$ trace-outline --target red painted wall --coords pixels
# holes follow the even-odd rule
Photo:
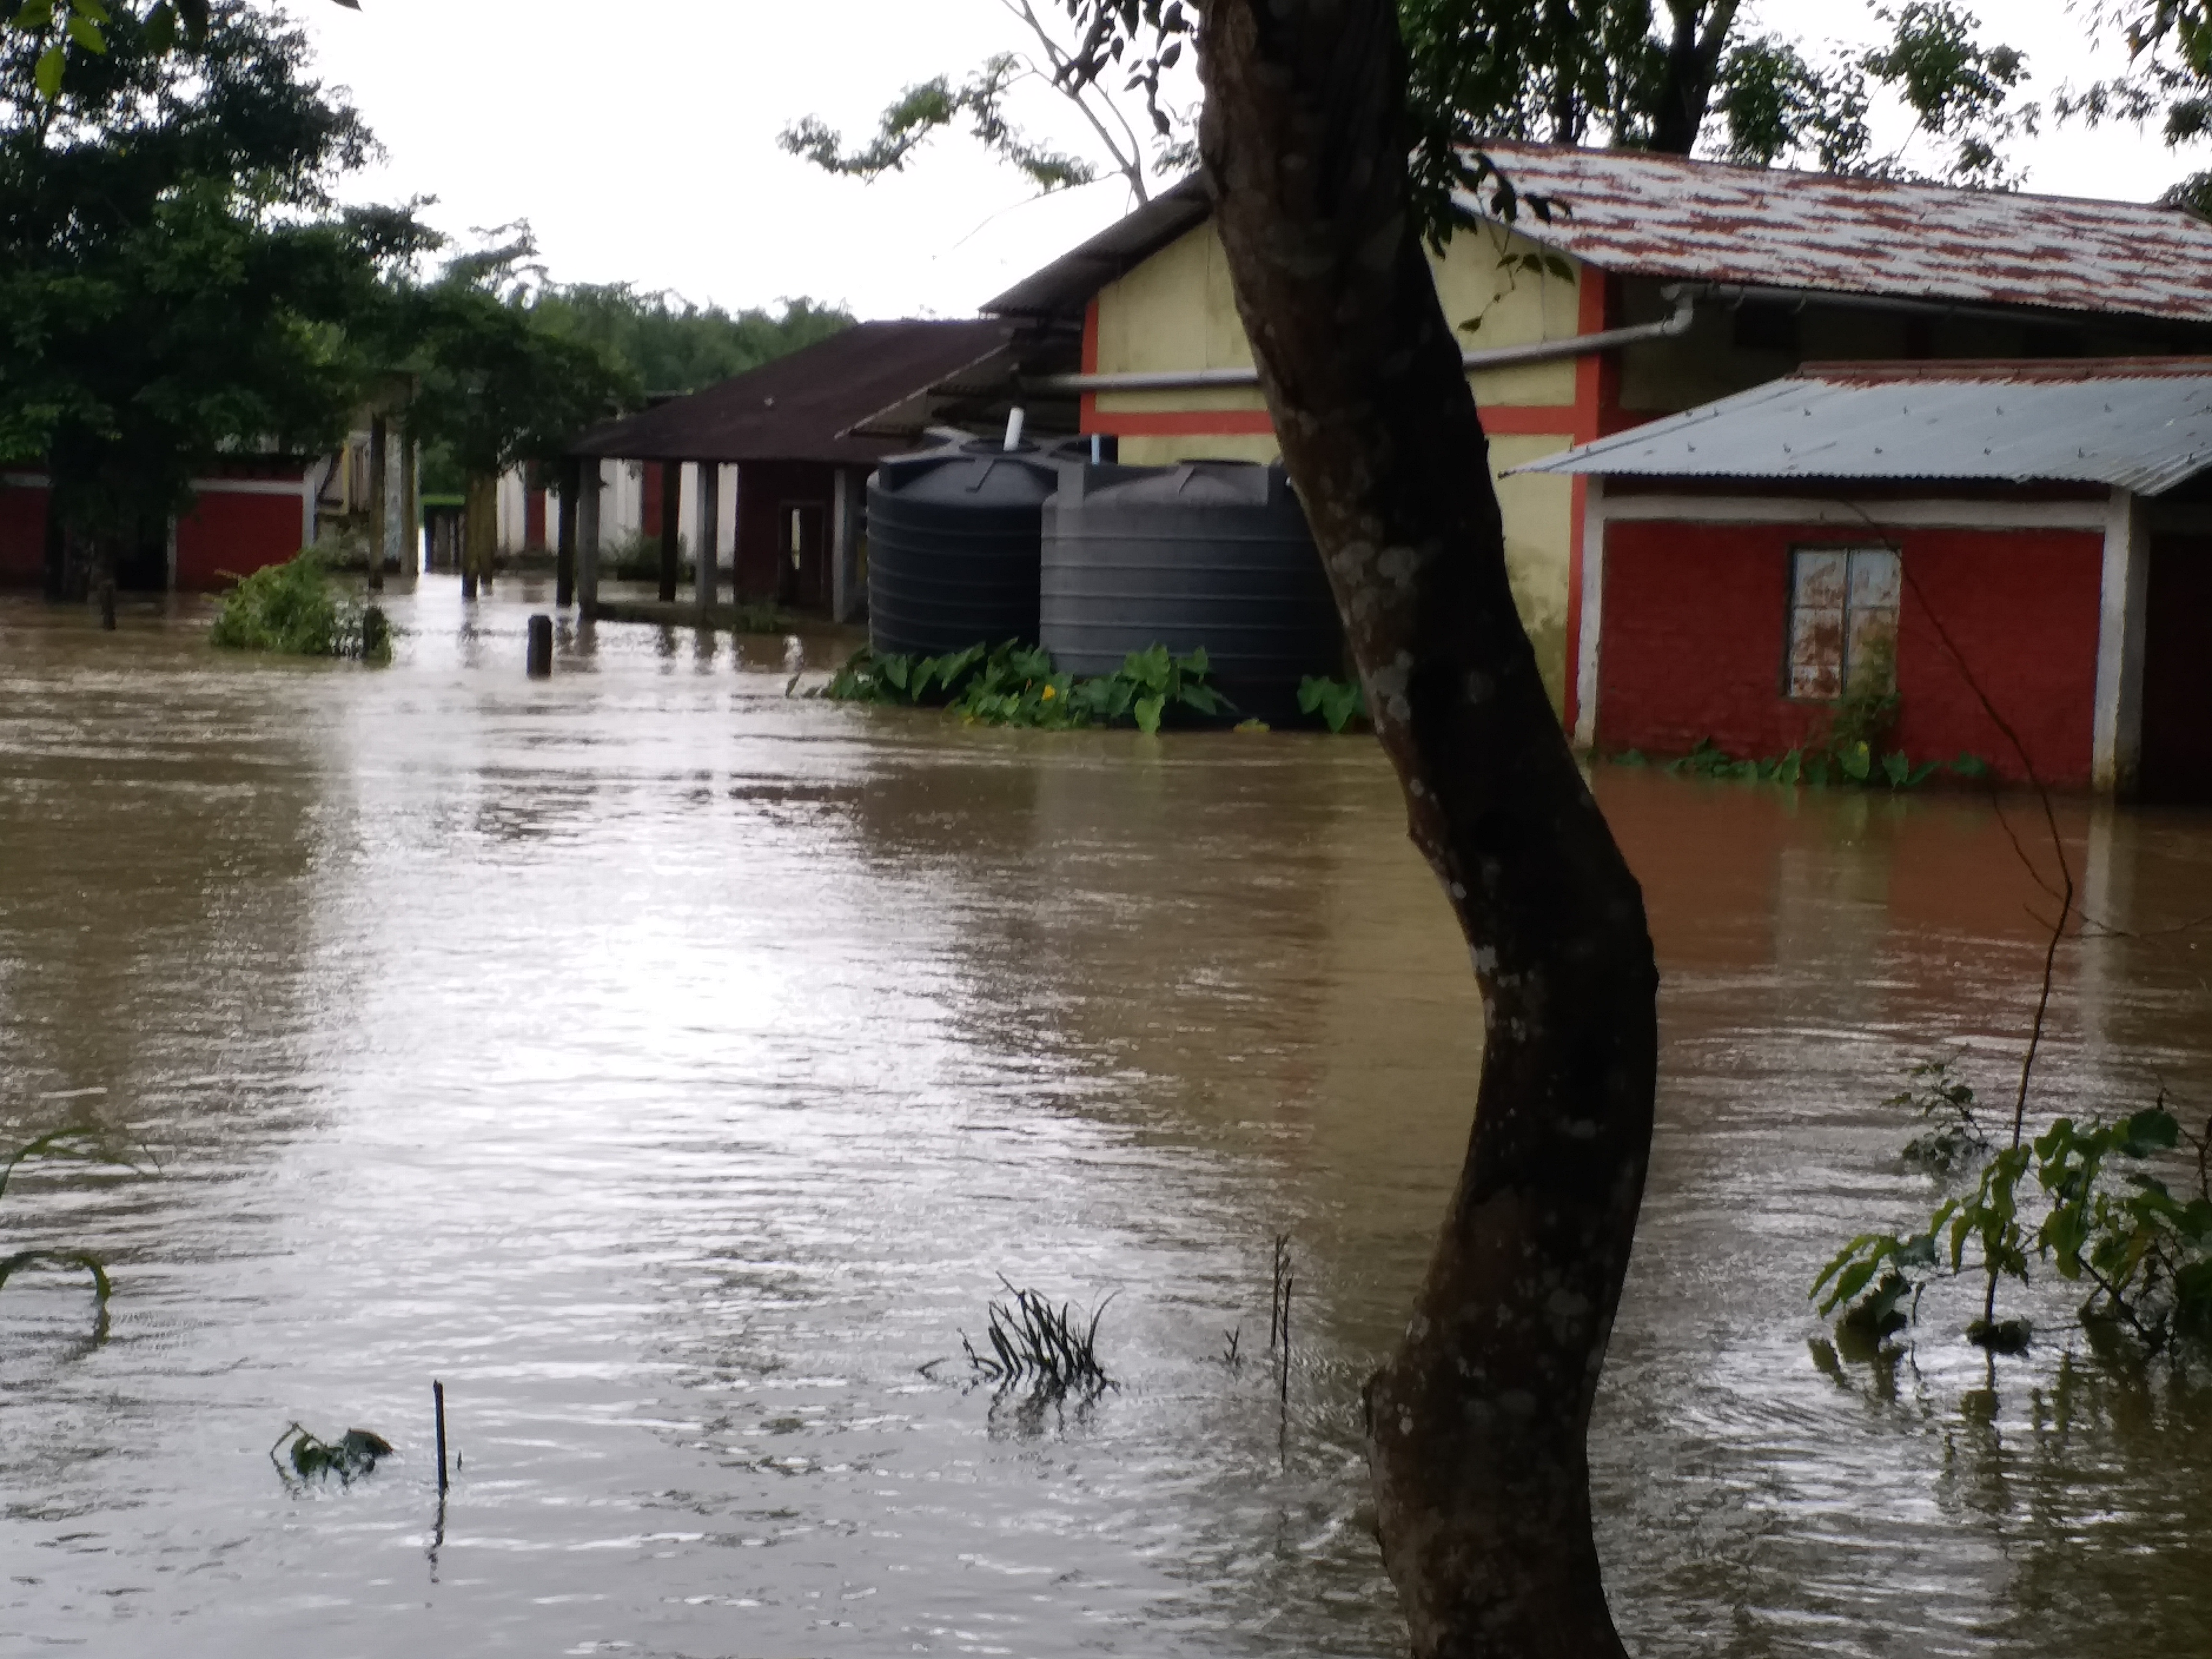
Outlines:
[[[177,522],[177,586],[183,590],[215,590],[228,586],[230,578],[245,576],[267,566],[288,562],[301,550],[304,528],[302,496],[299,494],[240,494],[204,487],[192,508]]]
[[[41,585],[45,577],[47,492],[42,486],[31,488],[0,485],[0,581],[9,584]]]
[[[646,538],[656,540],[662,535],[663,514],[662,507],[663,466],[660,463],[648,462],[643,465],[641,510],[641,534]]]
[[[1909,531],[1882,538],[1900,548],[1906,583],[1900,619],[1898,672],[1902,711],[1895,744],[1917,761],[1975,752],[2015,781],[2023,769],[1939,634],[1937,623],[2029,751],[2039,775],[2054,785],[2084,787],[2089,781],[2103,540],[2089,532]],[[1826,527],[1638,523],[1607,526],[1597,738],[1601,749],[1679,755],[1707,737],[1735,756],[1771,756],[1818,737],[1826,726],[1826,706],[1790,702],[1781,692],[1791,547],[1866,542]]]
[[[793,462],[743,463],[738,466],[736,568],[738,596],[743,600],[818,605],[827,602],[829,534],[827,520],[835,495],[835,469],[827,464]],[[793,505],[818,505],[824,512],[823,553],[811,569],[793,572],[785,552],[783,515]]]
[[[542,551],[547,548],[547,493],[535,483],[534,479],[526,477],[524,544],[525,551]]]

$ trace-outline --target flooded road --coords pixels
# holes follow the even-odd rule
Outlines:
[[[1357,1391],[1407,1308],[1464,1140],[1480,1038],[1472,981],[1371,744],[1313,736],[1001,733],[785,696],[801,647],[617,626],[562,635],[553,681],[522,678],[524,617],[550,596],[514,582],[471,617],[438,579],[392,605],[405,635],[388,671],[218,656],[198,613],[104,637],[30,602],[0,599],[0,1136],[94,1124],[143,1147],[146,1174],[41,1166],[0,1198],[0,1249],[81,1244],[114,1267],[112,1332],[94,1346],[82,1283],[26,1276],[0,1292],[0,1652],[234,1656],[986,1654],[1390,1655],[1404,1635],[1367,1529]],[[1617,1620],[1638,1656],[2212,1653],[2212,1385],[2112,1374],[2046,1346],[1987,1376],[1939,1306],[1909,1364],[1849,1367],[1827,1358],[1803,1289],[1842,1238],[1929,1203],[1895,1153],[1910,1128],[1877,1105],[1910,1060],[1947,1051],[1991,1095],[2017,1067],[2048,908],[1985,805],[1709,786],[1607,769],[1600,793],[1647,886],[1665,974],[1662,1103],[1651,1187],[1593,1446],[1602,1549]],[[2049,1109],[2123,1110],[2156,1091],[2212,1112],[2212,932],[2173,928],[2212,912],[2212,821],[2068,808],[2063,830],[2105,937],[2065,953],[2042,1095]],[[1005,1276],[1105,1312],[1100,1352],[1121,1386],[1084,1407],[1036,1413],[959,1386],[955,1357]],[[400,1456],[350,1490],[287,1491],[266,1450],[293,1421],[383,1432]],[[1297,1282],[1287,1421],[1265,1354],[1273,1237],[1291,1235]],[[441,1521],[428,1407],[441,1377],[459,1463]]]

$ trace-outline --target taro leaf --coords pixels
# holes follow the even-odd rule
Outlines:
[[[1901,788],[1908,786],[1912,770],[1908,757],[1900,750],[1884,756],[1881,762],[1883,774],[1892,788]]]
[[[2179,1123],[2170,1114],[2154,1108],[2134,1114],[2126,1122],[2121,1151],[2125,1156],[2139,1158],[2147,1157],[2155,1151],[2173,1149],[2179,1142]]]
[[[1164,696],[1152,695],[1135,699],[1131,709],[1139,729],[1148,735],[1156,733],[1159,728],[1165,702]]]

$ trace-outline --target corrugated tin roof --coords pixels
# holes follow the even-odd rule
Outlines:
[[[1733,166],[1638,152],[1589,150],[1500,143],[1486,147],[1519,191],[1554,198],[1569,210],[1547,224],[1524,209],[1515,228],[1533,240],[1609,270],[1681,280],[2199,321],[2212,319],[2212,225],[2182,210],[2130,203],[2030,195]]]
[[[866,466],[899,447],[900,440],[848,435],[848,429],[1000,351],[1009,339],[1010,325],[998,321],[903,321],[865,322],[724,382],[590,430],[569,447],[572,454],[666,462],[811,461]]]
[[[1536,461],[1517,471],[1656,478],[2072,483],[2111,485],[2154,495],[2212,466],[2212,358],[2063,362],[1810,365],[1790,377]]]

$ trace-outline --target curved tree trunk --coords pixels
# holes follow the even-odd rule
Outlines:
[[[1589,792],[1547,699],[1510,593],[1485,437],[1407,203],[1406,65],[1392,0],[1210,0],[1200,58],[1206,98],[1200,139],[1237,299],[1289,467],[1328,566],[1377,731],[1404,786],[1413,839],[1435,871],[1468,939],[1486,1011],[1486,1044],[1468,1158],[1404,1343],[1368,1387],[1368,1431],[1382,1547],[1420,1656],[1619,1656],[1592,1540],[1584,1436],[1629,1255],[1648,1160],[1656,1073],[1656,969],[1639,890]]]

